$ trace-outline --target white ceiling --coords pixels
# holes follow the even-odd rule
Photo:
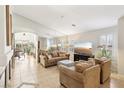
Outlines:
[[[50,6],[44,5],[27,5],[23,6],[14,6],[13,11],[18,14],[30,19],[44,25],[45,26],[61,33],[63,33],[67,35],[81,32],[93,30],[103,28],[112,26],[117,25],[118,18],[119,18],[124,15],[124,6],[114,5],[105,6],[99,5],[100,6],[96,5],[63,5],[65,6],[59,5],[48,5]],[[77,27],[73,27],[72,24],[75,24],[76,26]],[[47,33],[51,34],[48,32],[47,32]]]

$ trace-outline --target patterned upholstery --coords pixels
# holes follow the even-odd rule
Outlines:
[[[66,55],[64,56],[59,56],[59,53],[61,53],[61,52],[52,52],[54,53],[51,53],[52,58],[49,57],[50,53],[49,55],[45,53],[41,55],[40,56],[40,63],[45,67],[54,66],[52,65],[57,65],[57,62],[63,60],[69,59],[69,54],[65,53],[62,52],[63,53],[62,54]]]
[[[99,65],[92,66],[84,70],[83,73],[80,73],[76,71],[75,70],[74,66],[72,67],[68,67],[63,65],[59,65],[59,73],[60,83],[64,86],[70,88],[86,88],[84,87],[89,88],[95,88],[100,87],[100,69]]]
[[[95,63],[100,65],[100,83],[103,83],[110,78],[111,70],[111,60],[107,59],[105,60],[95,59]]]

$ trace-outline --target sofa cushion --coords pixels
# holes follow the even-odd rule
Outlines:
[[[78,73],[83,73],[83,71],[92,66],[93,65],[91,65],[87,63],[78,63],[76,64],[75,65],[75,71],[80,72]]]
[[[57,62],[58,61],[62,60],[62,57],[56,57]]]
[[[57,61],[56,58],[52,58],[48,60],[50,62]]]
[[[58,57],[59,56],[57,52],[53,52],[51,53],[52,57]]]
[[[61,58],[56,61],[66,60],[69,58],[67,57],[59,57]]]
[[[65,57],[66,55],[67,54],[63,54],[59,53],[60,58],[61,57]]]
[[[51,59],[54,60],[58,62],[59,61],[69,59],[66,57],[55,57]]]
[[[77,63],[88,63],[90,65],[94,66],[95,64],[95,60],[93,58],[89,58],[88,61],[83,60],[75,61],[75,65]]]
[[[66,52],[62,51],[57,52],[60,54],[66,54]]]
[[[56,57],[56,61],[60,61],[66,59],[65,57]]]

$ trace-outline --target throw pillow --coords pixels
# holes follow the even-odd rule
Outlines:
[[[48,58],[51,59],[53,57],[50,55],[48,55]]]
[[[79,64],[75,64],[75,71],[80,72],[78,73],[83,73],[83,71],[92,66],[87,63],[77,63]]]
[[[95,60],[93,58],[89,58],[87,63],[93,66],[95,65]]]
[[[53,52],[52,55],[52,57],[58,57],[58,53],[57,52]]]

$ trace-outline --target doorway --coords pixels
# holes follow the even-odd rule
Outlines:
[[[18,32],[20,33],[15,33],[14,36],[14,45],[15,57],[20,60],[26,59],[25,58],[25,56],[31,56],[35,58],[37,61],[37,47],[38,49],[37,42],[37,35],[33,34],[34,33],[22,32]]]

